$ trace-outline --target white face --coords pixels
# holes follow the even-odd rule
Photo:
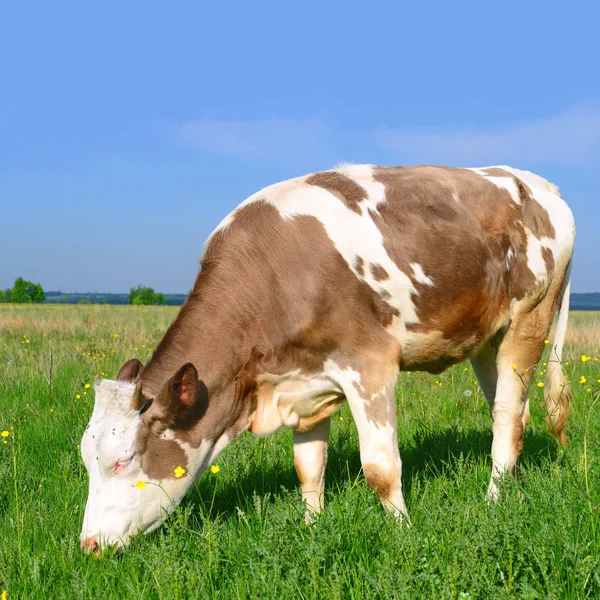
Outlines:
[[[82,548],[87,551],[97,551],[100,546],[111,545],[123,546],[127,544],[130,537],[139,532],[147,533],[157,528],[183,496],[201,470],[198,464],[199,454],[208,454],[202,446],[195,452],[194,461],[187,461],[191,448],[174,440],[174,433],[168,429],[159,435],[166,442],[172,444],[176,443],[181,447],[178,456],[184,456],[183,464],[168,465],[168,472],[160,479],[151,479],[142,468],[143,458],[137,454],[140,428],[147,427],[139,413],[131,408],[131,401],[136,384],[119,381],[102,380],[95,384],[95,406],[81,443],[81,453],[89,475],[89,494],[81,534]],[[185,468],[185,473],[176,478],[174,470],[178,467]]]

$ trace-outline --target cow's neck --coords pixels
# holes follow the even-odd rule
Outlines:
[[[240,284],[203,271],[199,275],[193,290],[143,371],[142,388],[145,396],[154,397],[174,373],[184,364],[190,362],[196,366],[201,386],[205,386],[208,396],[206,411],[195,429],[190,435],[201,439],[214,438],[231,429],[235,435],[247,426],[250,407],[234,403],[234,379],[251,354],[252,347],[256,345],[265,349],[271,347],[275,340],[267,338],[264,329],[259,328],[261,320],[257,313],[268,309],[260,297],[241,299],[236,287]],[[278,335],[276,331],[271,329],[272,334]]]
[[[217,311],[193,293],[189,298],[157,347],[143,374],[143,390],[153,396],[157,394],[169,378],[184,364],[190,362],[196,366],[200,378],[213,395],[219,388],[224,382],[223,378],[230,371],[235,360],[234,354],[241,341],[239,335],[235,332],[229,319],[222,307]]]

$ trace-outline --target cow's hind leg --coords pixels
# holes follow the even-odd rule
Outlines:
[[[498,347],[499,339],[494,339],[484,346],[476,356],[472,357],[470,361],[477,377],[479,384],[488,403],[492,419],[494,412],[494,404],[498,382],[498,372],[497,365]],[[528,425],[530,420],[529,399],[528,393],[526,396],[521,419],[525,429]]]
[[[398,517],[409,519],[403,496],[401,483],[402,465],[398,448],[395,403],[395,389],[398,373],[398,366],[383,368],[379,365],[374,365],[358,370],[346,369],[336,374],[336,378],[343,390],[350,408],[358,431],[361,461],[364,474],[368,484],[376,493],[385,508]]]
[[[308,431],[301,432],[293,431],[294,457],[294,463],[302,491],[302,498],[306,505],[305,520],[307,524],[311,523],[316,515],[321,512],[324,507],[324,478],[327,459],[328,443],[330,427],[330,416]]]
[[[496,360],[496,367],[498,375],[496,393],[491,408],[493,423],[492,464],[492,473],[487,495],[488,499],[495,499],[499,496],[498,481],[506,472],[515,474],[517,462],[523,445],[524,429],[529,420],[528,389],[531,378],[544,349],[544,341],[548,334],[551,324],[551,313],[543,303],[530,311],[516,316],[499,345]]]

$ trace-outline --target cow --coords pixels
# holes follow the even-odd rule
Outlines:
[[[486,498],[498,499],[500,477],[515,470],[529,419],[528,385],[547,341],[555,313],[560,309],[546,374],[545,399],[549,431],[562,443],[572,395],[561,365],[568,314],[571,262],[575,232],[573,215],[555,186],[536,174],[505,166],[469,169],[437,166],[391,167],[346,165],[278,183],[248,198],[219,224],[207,241],[193,289],[145,367],[136,358],[124,363],[116,380],[95,379],[95,405],[80,447],[89,476],[89,492],[81,535],[82,550],[97,553],[103,546],[124,546],[135,533],[154,531],[221,451],[244,430],[263,437],[286,425],[293,430],[294,460],[309,523],[324,507],[324,479],[331,414],[346,400],[357,428],[363,474],[387,510],[409,523],[401,485],[402,465],[397,442],[395,388],[400,371],[438,372],[469,358],[488,403],[493,423],[492,470]]]

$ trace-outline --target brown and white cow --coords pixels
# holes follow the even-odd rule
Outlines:
[[[561,306],[545,387],[549,429],[561,441],[572,395],[560,366],[567,321],[571,256],[574,242],[574,218],[555,187],[537,175],[504,166],[475,169],[426,166],[387,168],[354,164],[272,185],[247,199],[222,222],[208,240],[194,288],[145,368],[135,358],[124,365],[116,381],[97,380],[95,407],[80,447],[91,481],[81,536],[83,550],[94,551],[101,545],[124,545],[134,533],[154,530],[223,448],[244,430],[265,436],[282,426],[293,428],[294,460],[309,515],[323,509],[324,476],[331,414],[347,399],[358,430],[364,475],[387,509],[400,517],[408,515],[401,490],[401,462],[397,442],[394,391],[400,370],[439,372],[470,357],[493,417],[492,474],[487,497],[497,498],[499,476],[515,469],[529,415],[527,388],[560,302]]]

